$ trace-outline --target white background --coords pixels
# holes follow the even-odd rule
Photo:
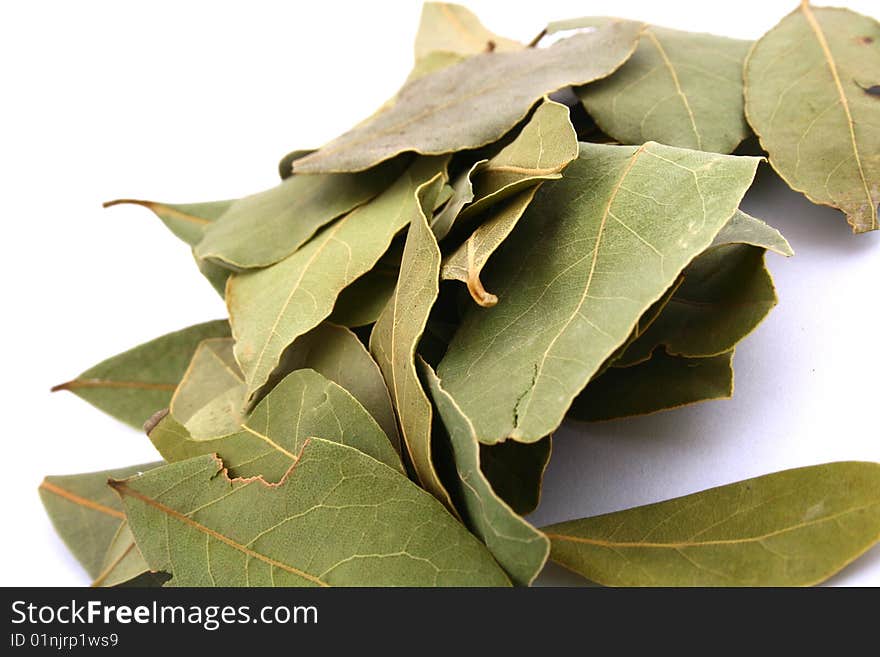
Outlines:
[[[395,91],[408,72],[420,7],[417,1],[225,2],[3,2],[0,11],[0,122],[3,201],[2,366],[2,423],[3,585],[81,585],[89,580],[53,533],[35,491],[43,475],[97,470],[156,459],[149,441],[66,393],[49,395],[49,388],[104,358],[165,332],[226,314],[222,302],[194,269],[188,249],[141,208],[100,209],[101,201],[128,196],[175,203],[236,197],[276,184],[276,161],[290,149],[318,146],[367,115]],[[853,237],[839,212],[814,206],[779,183],[765,168],[744,209],[780,227],[798,253],[792,260],[769,256],[782,302],[736,353],[736,397],[653,416],[558,432],[537,521],[549,522],[620,509],[790,467],[848,459],[880,461],[878,429],[880,233]],[[491,30],[527,41],[549,20],[605,12],[685,29],[756,39],[796,5],[794,0],[726,3],[624,0],[512,2],[471,0],[468,4]],[[834,584],[880,585],[880,552],[877,548],[832,580]],[[579,579],[548,567],[544,583],[576,583]],[[849,0],[853,8],[867,13],[878,8],[873,0]]]

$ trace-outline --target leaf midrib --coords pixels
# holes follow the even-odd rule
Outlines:
[[[868,504],[844,510],[821,518],[794,524],[784,528],[763,534],[737,539],[722,539],[702,541],[654,542],[626,541],[613,541],[574,536],[544,531],[545,535],[552,540],[580,543],[611,549],[620,548],[638,549],[642,548],[651,549],[674,549],[707,547],[723,545],[736,545],[762,541],[797,530],[832,521],[849,514],[855,513],[878,506],[879,502],[873,502]]]
[[[301,577],[323,587],[331,586],[319,578],[247,547],[213,529],[202,524],[172,508],[142,493],[131,488],[123,481],[118,481],[111,484],[113,488],[122,495],[128,495],[156,509],[167,516],[191,527],[202,533],[235,549],[250,557],[272,566]]]

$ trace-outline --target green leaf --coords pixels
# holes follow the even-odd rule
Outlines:
[[[232,275],[227,288],[227,301],[233,333],[236,340],[235,354],[247,381],[249,394],[253,396],[266,382],[277,365],[284,350],[298,337],[313,328],[330,315],[337,297],[342,290],[372,268],[387,250],[393,238],[419,211],[415,196],[416,188],[445,169],[446,158],[419,159],[384,193],[325,228],[304,246],[280,262],[264,269]]]
[[[171,231],[176,236],[194,249],[204,235],[206,229],[229,209],[236,200],[230,200],[185,204],[168,204],[150,201],[133,199],[118,199],[104,203],[104,208],[125,204],[139,205],[152,211]],[[230,270],[200,259],[193,250],[193,256],[198,268],[222,298],[225,294],[225,286]]]
[[[160,586],[161,582],[146,582],[143,578],[152,574],[136,543],[127,521],[123,520],[120,524],[109,545],[105,555],[100,572],[94,579],[91,586],[96,587],[112,587],[125,585],[150,586]],[[113,494],[114,500],[121,510],[121,504],[117,495]],[[127,476],[121,474],[115,476]]]
[[[521,517],[497,495],[481,470],[480,459],[480,445],[473,427],[456,402],[442,387],[440,380],[424,361],[420,361],[420,370],[448,433],[456,474],[455,481],[449,483],[449,489],[464,523],[485,543],[495,558],[508,574],[515,585],[529,585],[541,571],[549,553],[549,540]]]
[[[236,432],[244,420],[243,413],[246,400],[246,386],[233,354],[234,341],[230,338],[213,338],[202,341],[197,348],[187,369],[172,397],[170,404],[170,411],[178,421],[184,425],[188,433],[196,440],[208,439]]]
[[[738,209],[714,239],[713,245],[729,244],[734,243],[747,244],[765,249],[787,257],[793,256],[794,252],[785,238],[775,229],[758,219]]]
[[[447,153],[482,146],[496,141],[523,119],[542,96],[572,84],[584,84],[609,75],[627,59],[635,48],[643,24],[629,21],[615,21],[592,33],[578,35],[543,49],[527,49],[516,52],[494,52],[475,55],[461,62],[407,83],[400,92],[394,103],[368,120],[311,154],[296,161],[293,170],[303,173],[320,173],[363,170],[403,152],[412,151],[423,154]]]
[[[39,492],[43,504],[56,531],[78,561],[92,578],[99,578],[105,569],[105,558],[117,532],[125,522],[125,516],[120,501],[111,488],[107,486],[108,479],[125,477],[157,467],[162,463],[150,463],[103,471],[72,475],[56,476],[47,476],[40,485]]]
[[[491,158],[478,160],[470,169],[462,173],[453,185],[453,198],[433,220],[431,226],[438,240],[442,240],[450,231],[457,220],[476,215],[522,191],[548,180],[559,179],[564,168],[578,156],[578,141],[569,117],[569,109],[564,105],[545,98],[516,137]]]
[[[568,412],[568,417],[585,421],[597,421],[637,415],[642,415],[675,408],[702,401],[731,398],[733,391],[732,351],[715,356],[692,358],[670,355],[661,347],[654,351],[644,362],[628,367],[611,367],[591,382],[575,399]]]
[[[840,462],[788,470],[743,481],[663,502],[590,518],[556,524],[545,528],[552,545],[550,558],[600,584],[620,586],[798,586],[820,583],[848,564],[880,540],[880,463]]]
[[[880,198],[880,102],[865,89],[880,82],[880,23],[871,18],[840,8],[812,7],[805,2],[753,45],[745,64],[745,108],[747,119],[769,156],[770,163],[791,188],[805,194],[812,202],[837,208],[846,214],[848,221],[856,233],[877,229]]]
[[[288,256],[310,239],[320,228],[378,195],[402,171],[404,162],[399,159],[361,173],[306,176],[291,176],[276,187],[235,201],[218,220],[206,227],[204,236],[194,250],[197,258],[214,262],[235,270],[264,267],[271,265]]]
[[[416,61],[436,52],[440,52],[460,55],[464,57],[490,51],[500,52],[521,50],[524,46],[519,42],[501,37],[485,28],[476,16],[464,6],[451,3],[427,2],[422,5],[422,11],[414,48]]]
[[[750,133],[743,114],[742,81],[743,62],[752,42],[706,34],[680,31],[651,25],[643,33],[636,52],[623,66],[610,77],[577,90],[577,94],[602,131],[621,143],[634,144],[655,141],[673,146],[730,154]],[[548,26],[548,33],[603,24],[608,18],[584,18],[554,23]]]
[[[174,462],[205,454],[217,454],[236,477],[261,476],[268,481],[277,482],[282,478],[308,439],[317,436],[354,447],[383,463],[402,472],[403,468],[397,453],[380,427],[355,398],[338,385],[313,370],[301,369],[289,374],[269,392],[243,420],[235,432],[208,439],[195,439],[170,415],[161,419],[148,433],[156,448],[167,461]]]
[[[229,325],[224,319],[195,325],[157,338],[106,360],[85,371],[73,380],[55,386],[51,390],[68,390],[103,411],[125,423],[138,428],[158,409],[166,408],[196,349],[204,338],[229,336]]]
[[[446,280],[458,280],[465,283],[472,298],[479,306],[492,307],[497,303],[498,297],[485,289],[480,278],[483,267],[495,251],[508,236],[530,204],[538,190],[536,186],[519,193],[499,206],[490,210],[483,221],[463,244],[443,259],[441,270],[441,277]]]
[[[123,501],[135,538],[152,569],[171,572],[170,586],[487,586],[508,585],[507,578],[483,545],[450,516],[437,501],[399,473],[350,447],[313,438],[280,484],[271,487],[260,479],[229,480],[217,458],[204,456],[168,465],[139,477],[112,482]]]
[[[403,248],[403,240],[398,238],[387,252],[371,270],[367,272],[342,291],[338,297],[328,321],[338,325],[353,328],[375,323],[393,293],[398,277]]]
[[[401,451],[400,437],[390,395],[378,365],[356,335],[346,328],[327,323],[322,324],[296,339],[292,345],[284,352],[280,366],[270,379],[270,387],[288,373],[301,369],[313,369],[349,392],[373,417],[391,441],[397,452]]]
[[[152,211],[166,226],[177,237],[194,248],[202,238],[207,227],[225,213],[235,201],[231,200],[198,203],[180,204],[169,204],[144,200],[132,199],[117,199],[103,204],[104,208],[125,204],[132,204],[144,207]]]
[[[628,348],[615,365],[626,366],[645,361],[658,346],[663,345],[670,354],[691,357],[713,356],[727,352],[748,335],[760,324],[778,301],[771,276],[764,262],[764,249],[742,244],[725,244],[712,247],[695,259],[685,270],[683,281],[657,318]]]
[[[691,151],[650,143],[637,147],[581,144],[581,156],[567,168],[563,179],[545,184],[493,261],[488,280],[501,299],[493,309],[474,309],[466,316],[437,371],[447,388],[474,424],[482,443],[496,443],[508,438],[531,443],[551,433],[558,426],[572,400],[631,333],[642,314],[667,291],[693,257],[706,249],[734,212],[753,178],[758,159]]]
[[[416,349],[439,292],[439,274],[441,255],[435,238],[428,224],[427,214],[439,189],[440,178],[435,178],[419,187],[416,193],[418,209],[410,224],[405,245],[397,284],[394,293],[373,328],[370,337],[370,350],[381,370],[398,416],[406,452],[420,484],[452,510],[452,503],[433,465],[431,441],[432,407],[419,379],[415,362]]]

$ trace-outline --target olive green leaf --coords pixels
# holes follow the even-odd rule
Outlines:
[[[268,481],[277,482],[282,478],[307,439],[315,436],[352,446],[393,468],[403,472],[399,457],[381,428],[353,396],[338,385],[311,369],[302,369],[290,373],[266,395],[233,433],[209,439],[195,439],[187,434],[186,429],[171,415],[162,418],[148,433],[156,448],[168,462],[174,462],[205,454],[217,454],[234,475],[242,477],[261,476]]]
[[[104,203],[104,208],[125,204],[139,205],[152,211],[169,229],[173,234],[193,248],[193,257],[199,270],[211,284],[222,298],[225,293],[225,286],[230,270],[201,259],[195,255],[194,248],[202,238],[206,229],[229,209],[235,201],[231,200],[185,204],[168,204],[150,201],[133,199],[119,199]]]
[[[460,174],[452,183],[452,196],[445,205],[432,219],[430,224],[437,240],[443,240],[449,233],[463,208],[474,200],[474,191],[472,177],[481,165],[488,163],[488,159],[479,159],[465,171]]]
[[[275,263],[289,255],[311,238],[320,228],[376,196],[402,171],[404,162],[398,159],[360,173],[305,176],[292,176],[273,188],[235,201],[219,218],[205,229],[204,236],[194,250],[197,258],[214,262],[235,270],[264,267]]]
[[[458,63],[407,83],[399,93],[395,102],[363,123],[313,153],[294,162],[294,171],[304,173],[321,173],[363,170],[403,152],[412,151],[424,154],[446,153],[482,146],[496,141],[523,119],[535,103],[544,95],[573,84],[584,84],[609,75],[627,59],[635,48],[643,24],[623,20],[612,22],[589,34],[581,34],[559,42],[548,48],[478,54]]]
[[[143,578],[151,574],[149,568],[138,547],[128,524],[127,520],[123,520],[115,533],[105,554],[100,573],[94,579],[91,586],[96,587],[113,587],[127,584],[141,586],[145,585]],[[114,500],[121,510],[121,504],[117,495],[113,494]],[[161,585],[161,582],[154,582],[147,585],[156,586]]]
[[[397,452],[401,452],[400,437],[390,395],[378,365],[356,335],[346,328],[325,322],[295,340],[282,356],[281,365],[270,379],[269,386],[273,385],[287,374],[300,369],[313,369],[349,392],[370,414],[391,441]]]
[[[643,33],[636,51],[628,61],[610,77],[577,90],[578,95],[589,113],[604,132],[621,143],[632,144],[654,141],[673,146],[730,154],[749,133],[743,113],[742,78],[743,63],[752,42],[706,34],[686,32],[650,25]],[[607,18],[584,18],[552,23],[548,28],[548,33],[603,24]]]
[[[507,237],[531,202],[538,190],[537,186],[521,192],[489,211],[483,221],[463,244],[443,259],[441,270],[441,277],[446,280],[458,280],[465,283],[471,296],[476,303],[484,307],[492,307],[498,302],[497,296],[487,291],[484,287],[480,278],[482,270],[489,258]]]
[[[244,420],[243,413],[246,400],[246,387],[233,353],[234,341],[230,338],[212,338],[203,341],[199,344],[185,373],[173,395],[170,404],[170,411],[194,439],[201,440],[225,435],[237,431]]]
[[[235,343],[235,354],[248,385],[248,392],[252,396],[265,384],[287,346],[330,315],[337,297],[342,290],[372,268],[387,250],[394,236],[418,213],[416,188],[445,169],[446,157],[419,159],[385,192],[326,227],[304,246],[283,260],[267,268],[233,275],[229,280],[226,299]]]
[[[200,342],[207,338],[229,336],[229,325],[224,319],[196,325],[162,336],[104,361],[87,370],[71,381],[52,387],[53,391],[68,390],[110,415],[138,429],[157,410],[168,406],[175,390]]]
[[[473,308],[465,318],[437,371],[447,388],[474,424],[482,443],[496,443],[508,438],[531,443],[551,433],[558,426],[571,402],[613,352],[628,338],[642,314],[666,292],[692,258],[706,249],[735,211],[754,174],[758,158],[736,157],[675,148],[650,142],[639,147],[581,144],[581,156],[567,167],[564,178],[542,187],[522,220],[492,260],[488,281],[501,300],[493,309]]]
[[[118,199],[102,204],[106,208],[124,204],[132,204],[144,207],[152,211],[166,226],[177,237],[194,248],[202,238],[206,229],[210,225],[226,212],[235,201],[231,200],[198,203],[180,204],[169,204],[145,200],[131,199]]]
[[[653,319],[639,327],[638,332],[613,364],[617,366],[628,366],[647,360],[658,345],[664,345],[671,354],[695,357],[718,355],[730,350],[759,325],[777,302],[773,281],[764,261],[764,249],[788,256],[794,253],[785,239],[777,230],[738,209],[731,219],[716,236],[711,247],[693,261],[684,271],[682,281]]]
[[[806,1],[753,45],[745,65],[745,110],[748,121],[768,153],[770,163],[791,188],[805,194],[812,202],[837,208],[846,214],[848,221],[856,233],[877,229],[880,198],[880,102],[864,88],[880,81],[880,22],[842,8],[811,7]]]
[[[423,389],[416,369],[415,356],[417,347],[439,292],[439,274],[441,255],[435,238],[428,224],[427,213],[439,188],[439,179],[435,178],[421,186],[416,193],[418,209],[409,226],[397,284],[394,293],[370,333],[370,350],[381,370],[391,395],[400,425],[403,440],[409,460],[421,485],[452,510],[452,503],[438,476],[432,461],[432,405]]]
[[[516,137],[491,158],[478,160],[470,169],[460,175],[453,185],[453,198],[433,220],[431,226],[438,240],[442,240],[450,231],[457,220],[476,215],[514,195],[543,181],[559,179],[564,168],[578,156],[578,141],[569,117],[569,109],[564,105],[545,98]]]
[[[677,356],[700,357],[717,355],[727,352],[756,328],[778,302],[771,275],[764,264],[764,249],[742,244],[725,244],[712,247],[698,257],[686,268],[682,283],[653,323],[630,346],[614,365],[627,366],[647,360],[657,346],[664,345],[669,353]]]
[[[99,578],[105,570],[105,558],[117,532],[125,522],[125,516],[119,499],[107,485],[108,479],[125,477],[157,467],[162,463],[151,463],[110,470],[82,474],[58,476],[47,476],[39,486],[40,496],[47,513],[58,534],[92,579]],[[144,568],[131,576],[139,575],[147,566],[143,563]],[[135,558],[140,555],[135,551],[131,558]]]
[[[496,494],[518,514],[525,515],[535,510],[539,504],[544,475],[551,456],[552,446],[552,436],[548,436],[536,442],[524,443],[511,440],[490,445],[480,444],[480,458],[481,468]]]
[[[145,475],[111,483],[122,497],[127,516],[139,546],[151,568],[172,573],[168,586],[493,586],[510,584],[487,550],[432,497],[401,474],[353,448],[320,439],[310,439],[280,484],[268,485],[260,479],[229,480],[216,457],[203,456],[164,466]]]
[[[420,361],[420,370],[445,426],[453,456],[456,478],[448,486],[458,511],[464,522],[487,546],[497,561],[505,570],[515,585],[529,585],[541,571],[549,553],[549,541],[511,508],[497,495],[481,470],[480,447],[473,426],[452,397],[445,391],[436,375],[424,361]]]
[[[416,61],[435,52],[440,52],[460,55],[464,57],[490,51],[499,52],[520,50],[524,47],[521,43],[497,35],[485,28],[476,16],[465,7],[457,4],[437,2],[427,2],[422,5],[422,10],[414,48]]]
[[[647,414],[708,400],[730,398],[733,393],[733,372],[732,365],[733,351],[710,357],[692,358],[670,355],[661,347],[653,352],[646,361],[630,367],[612,367],[596,378],[576,397],[568,412],[568,417],[585,421],[607,420],[622,417]]]
[[[880,463],[840,462],[794,469],[754,478],[655,504],[595,517],[556,524],[543,529],[551,540],[551,559],[599,584],[621,586],[791,586],[812,585],[825,580],[862,554],[880,539]]]
[[[794,256],[794,252],[791,246],[778,230],[741,210],[737,210],[730,220],[718,234],[713,242],[713,245],[730,244],[734,243],[747,244],[765,249],[786,257]]]
[[[377,262],[375,266],[343,290],[338,297],[328,321],[335,324],[352,328],[369,325],[376,321],[393,293],[399,272],[403,248],[403,240],[398,238],[384,256]]]

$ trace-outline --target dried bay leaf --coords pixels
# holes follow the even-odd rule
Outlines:
[[[450,231],[457,220],[472,217],[517,194],[544,181],[559,179],[564,168],[579,155],[577,137],[570,121],[568,108],[564,105],[545,98],[516,137],[491,158],[478,160],[470,169],[462,173],[454,183],[452,199],[434,219],[431,225],[438,240],[442,240]]]
[[[485,289],[480,278],[481,271],[490,257],[512,231],[519,219],[528,207],[538,190],[537,186],[520,193],[490,211],[484,220],[463,244],[443,259],[441,270],[441,277],[446,280],[458,280],[465,283],[471,296],[476,303],[484,307],[492,307],[498,302],[498,297]]]
[[[404,472],[400,460],[390,441],[375,421],[353,396],[338,385],[311,369],[300,369],[289,374],[270,391],[243,420],[235,432],[209,439],[194,439],[172,414],[162,418],[148,433],[157,449],[167,461],[174,462],[205,454],[217,454],[235,477],[261,476],[272,483],[280,481],[308,438],[317,436],[354,447],[388,466]]]
[[[453,455],[456,478],[447,485],[464,522],[485,544],[516,585],[529,585],[541,571],[549,553],[549,541],[537,530],[521,517],[497,495],[481,470],[480,447],[473,426],[452,397],[445,391],[436,375],[424,361],[420,361],[420,370],[444,424]]]
[[[342,290],[373,267],[387,250],[393,238],[418,212],[416,190],[422,183],[438,176],[445,168],[446,158],[424,158],[418,160],[382,194],[323,229],[304,246],[283,260],[267,268],[233,275],[227,287],[227,303],[235,343],[235,354],[248,385],[248,392],[252,396],[265,384],[285,349],[298,337],[313,328],[330,315],[337,297]]]
[[[541,97],[563,87],[575,84],[584,84],[609,75],[627,59],[635,48],[643,24],[629,21],[615,21],[592,33],[577,35],[545,49],[528,49],[516,52],[494,52],[475,55],[461,62],[412,81],[405,85],[392,105],[315,152],[294,162],[294,171],[304,173],[322,173],[363,170],[403,152],[412,151],[423,154],[438,154],[479,147],[496,141],[523,119]]]
[[[838,462],[789,470],[742,481],[663,502],[599,516],[552,525],[543,529],[551,540],[551,559],[599,584],[619,586],[799,586],[820,583],[848,564],[880,540],[880,464],[859,462]]]
[[[406,162],[399,158],[369,170],[354,174],[337,174],[306,176],[291,176],[276,187],[235,201],[216,221],[206,227],[203,237],[194,250],[197,258],[214,262],[235,270],[265,267],[275,263],[291,254],[308,240],[323,226],[375,197],[393,180],[399,176]]]
[[[648,359],[630,367],[612,367],[596,378],[576,397],[567,414],[570,418],[585,421],[597,421],[637,415],[642,415],[675,408],[702,401],[730,398],[733,393],[733,350],[716,356],[693,358],[669,355],[662,347],[653,351]]]
[[[246,387],[233,353],[234,341],[230,338],[215,338],[202,341],[197,348],[187,369],[171,400],[169,408],[174,417],[185,426],[188,433],[197,440],[213,438],[237,431],[244,419],[243,414],[246,396]]]
[[[460,55],[464,57],[490,51],[497,52],[516,51],[524,48],[523,44],[500,36],[486,29],[475,15],[464,6],[452,3],[434,2],[425,2],[422,6],[421,16],[414,47],[416,61],[436,52],[440,52]]]
[[[149,572],[149,568],[138,547],[128,524],[127,520],[122,520],[107,549],[100,572],[94,579],[91,586],[96,587],[112,587],[125,585],[138,586],[160,586],[162,581],[154,581],[148,584],[144,583],[144,578],[157,575]],[[118,497],[114,494],[115,501],[122,508]]]
[[[229,480],[216,457],[204,456],[170,464],[142,476],[114,482],[139,546],[152,569],[171,572],[170,586],[506,586],[509,582],[484,546],[446,512],[438,502],[398,472],[352,448],[320,439],[311,439],[280,485],[268,486],[261,479]]]
[[[589,113],[605,133],[624,144],[638,144],[648,141],[655,141],[672,146],[730,154],[749,133],[742,108],[743,63],[752,42],[706,34],[687,32],[650,25],[642,34],[638,48],[629,60],[610,77],[577,90],[578,95]],[[548,33],[603,24],[606,18],[584,18],[552,23],[548,28]]]
[[[55,386],[52,390],[68,390],[103,411],[125,423],[138,428],[157,410],[168,406],[175,390],[200,342],[207,338],[229,336],[229,325],[224,319],[196,325],[167,334],[103,361],[87,370],[71,381]]]
[[[716,237],[711,247],[692,261],[684,271],[682,282],[650,324],[641,328],[638,335],[613,365],[626,367],[647,360],[657,346],[664,345],[669,353],[680,356],[701,357],[719,355],[730,350],[757,327],[778,302],[772,278],[764,263],[764,251],[771,250],[785,256],[794,255],[791,247],[779,232],[760,220],[738,210]]]
[[[117,532],[125,522],[125,515],[118,497],[107,484],[108,479],[126,477],[158,467],[162,463],[149,463],[122,468],[82,474],[58,476],[47,476],[40,485],[39,494],[48,515],[57,532],[74,556],[93,579],[100,577],[106,568],[105,558]]]
[[[103,207],[108,208],[118,205],[131,204],[142,206],[152,211],[166,226],[177,237],[192,247],[196,246],[202,238],[206,229],[210,225],[226,212],[235,201],[229,200],[210,202],[179,204],[171,204],[135,199],[117,199],[103,204]]]
[[[654,322],[628,348],[615,365],[624,366],[645,361],[658,345],[663,345],[670,354],[682,356],[699,357],[718,355],[728,351],[755,329],[778,302],[771,275],[764,264],[764,249],[742,244],[727,244],[712,247],[693,261],[685,271],[683,282]]]
[[[418,211],[412,219],[408,230],[397,284],[394,293],[371,331],[369,344],[371,353],[380,367],[397,413],[406,453],[420,484],[450,509],[454,507],[434,467],[432,457],[432,407],[418,376],[415,359],[416,350],[439,292],[439,275],[441,256],[438,244],[428,223],[427,216],[439,187],[437,178],[419,187],[417,194]]]
[[[863,87],[880,81],[880,23],[873,19],[842,8],[814,7],[803,1],[800,6],[754,44],[745,64],[745,108],[747,119],[769,156],[770,163],[791,188],[804,194],[815,203],[832,206],[844,212],[854,232],[858,233],[877,229],[880,198],[880,105],[876,96],[867,93]]]
[[[229,209],[235,200],[182,204],[170,204],[134,199],[118,199],[103,204],[105,208],[117,205],[130,204],[139,205],[152,211],[169,229],[173,234],[193,248],[193,257],[199,270],[211,284],[222,298],[225,294],[225,286],[230,270],[205,261],[196,256],[194,249],[204,235],[206,229]]]
[[[581,153],[559,181],[543,186],[521,221],[493,259],[489,282],[497,288],[500,301],[493,309],[473,309],[464,320],[437,371],[447,388],[474,424],[482,443],[492,444],[510,438],[526,443],[538,440],[555,430],[570,404],[607,359],[628,338],[642,314],[667,291],[693,257],[706,249],[734,212],[753,178],[758,159],[705,153],[650,143],[637,147],[581,144]]]
[[[378,365],[356,335],[346,328],[325,322],[296,339],[283,354],[280,367],[270,378],[270,387],[288,373],[301,369],[313,369],[349,392],[370,414],[391,441],[397,452],[401,452],[400,437],[390,395]]]

